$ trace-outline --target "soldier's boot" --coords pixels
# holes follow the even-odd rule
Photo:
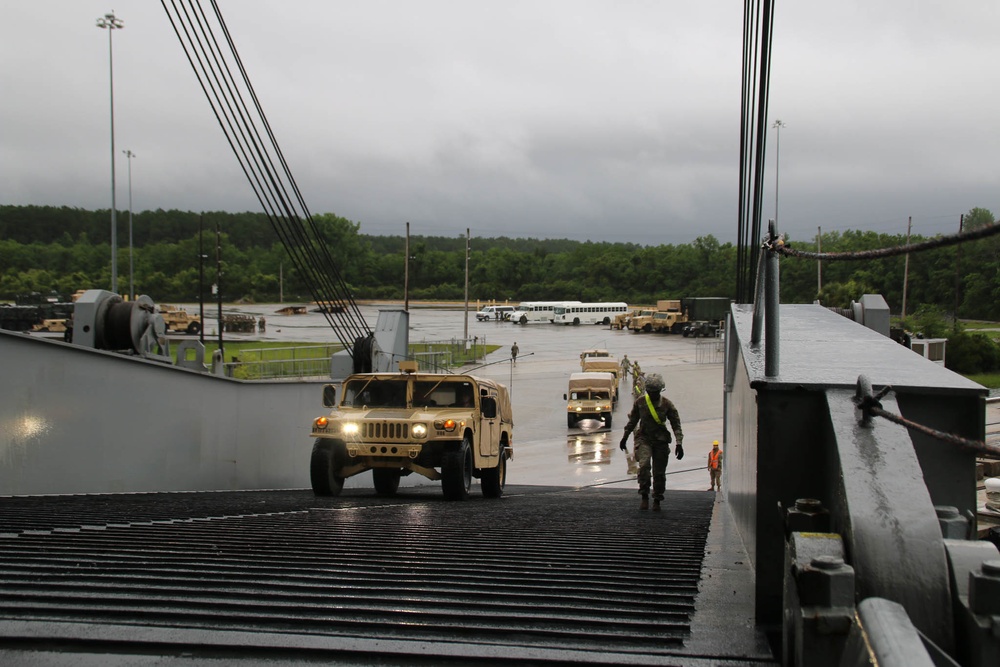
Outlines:
[[[661,511],[661,509],[660,500],[654,499],[652,506],[652,511]]]
[[[648,497],[644,495],[641,498],[639,509],[641,510],[645,510],[649,509],[649,506]]]

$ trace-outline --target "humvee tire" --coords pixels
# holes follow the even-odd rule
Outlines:
[[[442,458],[441,470],[442,480],[442,490],[446,500],[466,500],[469,496],[471,486],[473,462],[472,449],[467,436],[462,442],[458,449],[446,452]]]
[[[568,428],[573,428],[576,424],[576,420],[575,415],[568,413],[567,416],[567,424]]]
[[[201,323],[196,321],[190,323],[187,327],[186,332],[190,335],[198,335],[201,330]]]
[[[320,496],[339,496],[344,486],[344,478],[334,475],[336,457],[335,444],[319,437],[314,444],[311,457],[310,470],[311,485],[315,495]]]
[[[373,468],[372,471],[375,491],[378,496],[392,496],[396,495],[400,481],[401,473],[401,469],[383,468]]]
[[[505,484],[506,472],[506,457],[505,448],[501,445],[498,465],[494,468],[486,469],[482,470],[480,479],[482,495],[487,498],[498,498],[502,497]]]
[[[612,413],[608,412],[609,413],[605,413],[606,416],[604,424],[609,430],[612,426]]]

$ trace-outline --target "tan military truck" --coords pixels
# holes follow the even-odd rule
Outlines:
[[[682,301],[678,299],[670,299],[668,300],[657,300],[656,310],[644,310],[637,316],[632,318],[629,327],[634,332],[681,333],[689,319],[682,309]]]
[[[371,470],[376,494],[392,497],[397,491],[401,477],[415,472],[431,480],[440,480],[445,499],[464,500],[470,495],[472,478],[479,478],[483,497],[501,498],[505,484],[507,461],[513,458],[513,420],[509,394],[506,387],[498,382],[469,375],[416,372],[415,364],[409,367],[403,362],[404,371],[397,373],[368,373],[351,375],[343,382],[338,403],[335,385],[327,385],[324,391],[324,405],[333,408],[329,415],[317,418],[312,427],[313,445],[310,468],[311,485],[317,496],[335,496],[341,493],[345,479]]]
[[[184,309],[177,306],[164,304],[159,304],[158,308],[166,326],[167,331],[180,332],[192,335],[196,335],[201,332],[202,324],[200,316],[191,314]]]
[[[567,426],[572,429],[581,419],[602,420],[604,427],[611,428],[613,410],[617,397],[618,380],[611,372],[580,372],[571,374],[568,384],[568,393],[563,395],[567,403]]]
[[[584,372],[604,372],[613,374],[616,384],[620,378],[621,367],[619,359],[611,354],[606,350],[597,349],[584,351],[581,355],[581,370]],[[613,398],[617,401],[617,395]]]

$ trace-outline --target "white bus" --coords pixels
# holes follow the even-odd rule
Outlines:
[[[592,303],[568,303],[554,307],[554,323],[567,325],[592,324],[600,324],[609,325],[617,315],[627,313],[629,308],[625,302],[596,302]]]
[[[534,322],[542,322],[551,323],[554,318],[554,309],[558,306],[581,303],[578,301],[528,301],[521,302],[510,316],[509,321],[520,324],[526,324]]]

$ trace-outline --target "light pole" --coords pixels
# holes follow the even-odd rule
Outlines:
[[[132,192],[131,159],[136,155],[130,150],[126,150],[122,152],[127,156],[128,162],[129,203],[129,300],[133,302],[135,298],[134,285],[134,272],[133,249],[133,223]]]
[[[779,119],[774,121],[772,126],[776,131],[776,170],[775,201],[775,216],[774,214],[775,229],[780,229],[778,226],[778,198],[779,180],[780,152],[780,128],[785,127],[785,123]]]
[[[111,153],[111,226],[112,278],[111,291],[117,293],[117,241],[116,218],[115,181],[114,113],[113,76],[113,60],[112,35],[115,30],[123,28],[123,21],[115,16],[113,11],[96,20],[97,27],[108,30],[109,40],[110,105]]]

